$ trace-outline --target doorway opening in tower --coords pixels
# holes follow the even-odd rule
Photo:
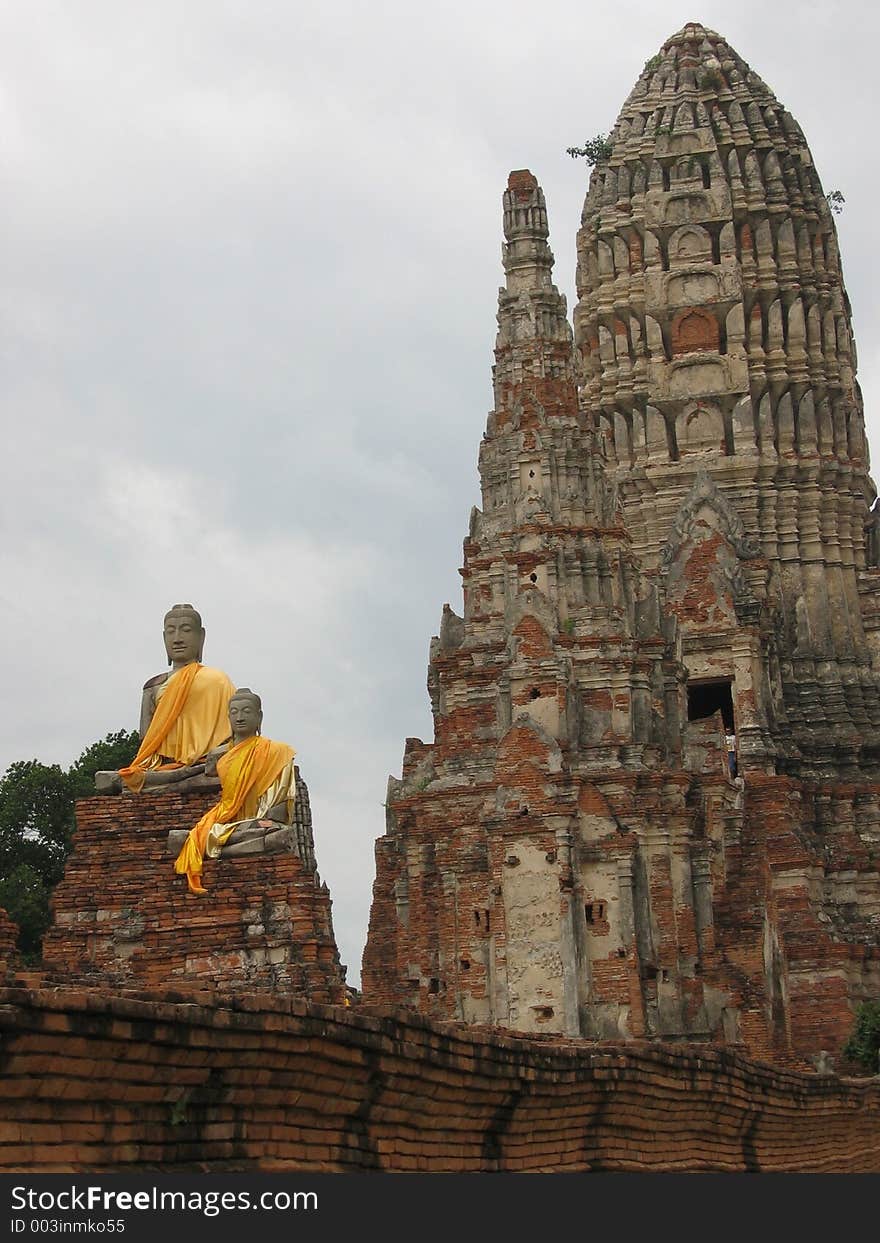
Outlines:
[[[704,720],[718,712],[722,715],[729,772],[732,779],[738,775],[737,751],[734,711],[732,693],[732,678],[688,682],[687,690],[688,721]]]

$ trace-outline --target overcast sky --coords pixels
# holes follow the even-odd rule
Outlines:
[[[352,981],[358,978],[388,773],[399,774],[405,736],[431,737],[425,663],[445,600],[461,611],[461,543],[478,490],[476,455],[491,400],[490,370],[500,269],[501,197],[510,169],[529,167],[545,187],[558,284],[573,303],[574,246],[588,170],[564,149],[610,127],[645,61],[689,19],[722,32],[802,124],[825,187],[847,197],[838,224],[873,446],[880,454],[878,313],[877,10],[869,3],[728,3],[588,4],[567,0],[418,3],[184,0],[20,0],[0,4],[0,160],[3,172],[0,296],[3,424],[1,605],[6,710],[0,721],[0,767],[32,757],[65,765],[107,731],[135,727],[142,681],[163,669],[162,615],[174,601],[193,601],[207,624],[205,659],[264,696],[264,732],[294,745],[311,792],[319,867],[332,891],[337,938]]]

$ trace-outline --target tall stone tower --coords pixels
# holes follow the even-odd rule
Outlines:
[[[578,305],[574,314],[583,407],[603,430],[633,543],[646,569],[658,574],[670,609],[681,625],[692,716],[723,706],[730,728],[736,728],[742,765],[817,777],[878,775],[880,752],[880,682],[870,657],[880,655],[876,543],[861,396],[855,378],[855,349],[833,218],[801,129],[760,78],[718,34],[689,24],[646,64],[610,135],[610,154],[593,171],[578,238]]]
[[[435,741],[407,740],[402,780],[390,779],[363,973],[367,1000],[415,1007],[437,1017],[597,1038],[644,1037],[734,1042],[755,1056],[796,1064],[844,1044],[857,1000],[880,996],[880,694],[878,690],[880,573],[868,553],[875,548],[863,421],[833,223],[800,130],[720,37],[690,25],[648,63],[593,174],[579,237],[579,292],[574,341],[554,284],[544,196],[530,172],[512,173],[504,199],[504,286],[499,293],[494,399],[479,457],[482,498],[464,545],[464,617],[446,608],[428,663]]]
[[[464,549],[464,618],[445,607],[439,637],[432,642],[428,680],[436,732],[433,745],[408,740],[402,780],[388,783],[388,833],[377,846],[378,874],[364,966],[364,990],[369,999],[414,1005],[443,1017],[576,1034],[710,1031],[721,1022],[727,999],[705,991],[692,968],[711,941],[711,911],[692,895],[707,878],[707,845],[681,762],[684,670],[677,656],[674,620],[663,622],[656,587],[641,575],[588,420],[578,409],[571,336],[564,300],[552,282],[545,199],[533,175],[513,172],[504,199],[504,286],[499,295],[493,411],[479,453],[483,509],[474,511]],[[717,764],[711,811],[720,827],[723,811],[735,815],[735,793]],[[644,913],[652,885],[659,921],[653,929]]]

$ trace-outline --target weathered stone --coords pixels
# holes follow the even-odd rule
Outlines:
[[[581,400],[604,440],[635,551],[647,571],[658,571],[678,622],[690,681],[728,680],[745,764],[824,778],[880,778],[880,677],[872,656],[880,581],[864,532],[876,491],[869,476],[861,396],[857,387],[848,299],[842,281],[834,220],[800,128],[723,37],[689,23],[646,66],[610,134],[611,155],[594,168],[578,238],[578,303],[574,315]],[[655,325],[650,351],[639,333],[617,335],[613,353],[595,348],[613,310],[618,322]],[[647,177],[648,193],[631,192],[639,174]]]
[[[435,740],[407,739],[402,779],[390,779],[364,967],[365,996],[445,1018],[594,1037],[647,1036],[740,1042],[756,1057],[813,1065],[819,1050],[838,1055],[860,999],[880,995],[880,881],[876,861],[880,807],[880,573],[861,405],[832,217],[798,126],[720,36],[691,24],[646,66],[592,175],[580,232],[574,349],[562,299],[552,284],[544,197],[530,172],[512,173],[504,199],[506,287],[499,294],[494,408],[480,450],[482,498],[464,545],[464,617],[446,607],[428,665]]]

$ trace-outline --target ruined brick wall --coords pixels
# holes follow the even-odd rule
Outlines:
[[[725,1171],[880,1172],[880,1079],[856,1081],[787,1072],[750,1062],[727,1050],[572,1044],[562,1039],[520,1039],[453,1024],[439,1025],[405,1011],[361,1012],[268,996],[215,997],[211,1004],[193,1004],[194,997],[127,997],[62,990],[36,992],[0,990],[0,1118],[0,1169],[34,1172],[89,1170],[530,1171]]]
[[[0,908],[0,981],[4,980],[15,968],[18,959],[17,946],[18,929],[16,924],[10,919],[6,911]]]
[[[793,1049],[808,1057],[823,1048],[839,1053],[852,1027],[854,1007],[861,1001],[880,997],[880,876],[877,865],[879,787],[875,784],[809,783],[755,775],[748,780],[747,814],[741,845],[740,874],[754,866],[755,855],[764,856],[766,872],[761,959],[773,1021]],[[730,957],[742,952],[743,914],[749,907],[748,899],[730,905],[726,941]]]
[[[812,1067],[823,1050],[838,1056],[851,1029],[857,1003],[880,995],[880,883],[875,861],[879,836],[877,785],[810,784],[789,778],[750,773],[743,790],[727,778],[723,752],[709,747],[699,782],[658,772],[602,774],[581,785],[550,778],[539,755],[531,785],[506,773],[498,785],[404,790],[391,803],[393,828],[377,845],[377,875],[363,977],[366,998],[384,1004],[410,1005],[433,1017],[613,1039],[617,1036],[706,1039],[742,1046],[751,1056],[794,1067]],[[505,816],[497,808],[497,788],[521,791],[520,802]]]
[[[98,797],[78,801],[73,853],[53,897],[53,924],[44,941],[44,967],[51,977],[133,987],[201,981],[230,988],[272,988],[327,1002],[341,1002],[345,982],[332,929],[329,894],[309,859],[293,853],[265,854],[207,861],[205,875],[207,898],[190,896],[184,878],[175,875],[167,848],[168,831],[191,828],[214,799],[208,794]]]

